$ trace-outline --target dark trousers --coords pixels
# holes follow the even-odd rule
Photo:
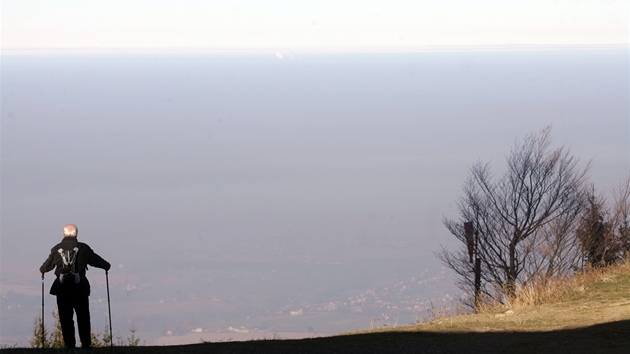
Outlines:
[[[76,347],[75,331],[73,318],[74,312],[76,312],[79,336],[83,348],[91,347],[91,330],[89,306],[89,296],[75,292],[74,293],[57,295],[57,303],[61,328],[65,346],[68,348],[72,348]]]

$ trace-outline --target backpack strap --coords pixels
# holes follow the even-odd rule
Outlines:
[[[79,249],[78,247],[74,247],[73,250],[74,252],[71,258],[70,252],[69,250],[64,253],[64,252],[63,248],[58,248],[58,252],[61,256],[63,262],[65,266],[71,266],[73,272],[74,272],[75,264]]]
[[[58,251],[62,259],[63,265],[62,271],[59,275],[59,280],[62,284],[67,283],[69,279],[66,275],[70,276],[71,282],[75,284],[80,284],[80,274],[76,272],[76,261],[79,249],[79,247],[75,247],[71,250],[64,250],[63,248],[59,248]]]

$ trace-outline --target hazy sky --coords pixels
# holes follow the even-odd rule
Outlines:
[[[110,273],[115,327],[124,331],[134,320],[144,339],[162,335],[175,323],[182,323],[179,334],[198,328],[222,328],[244,325],[247,316],[272,325],[266,314],[302,309],[320,317],[307,324],[323,334],[369,327],[370,317],[388,310],[375,307],[358,314],[345,307],[348,322],[337,327],[325,317],[333,312],[315,310],[363,294],[391,294],[397,283],[406,290],[398,299],[379,295],[403,309],[390,313],[411,324],[414,313],[407,306],[422,306],[456,297],[452,277],[439,273],[440,262],[434,256],[440,245],[459,247],[442,223],[443,217],[456,217],[456,202],[470,167],[479,160],[491,162],[497,174],[504,169],[504,158],[516,139],[552,124],[554,145],[566,144],[582,163],[593,160],[592,181],[602,193],[628,175],[628,51],[616,50],[486,51],[366,54],[296,54],[293,60],[279,60],[273,53],[239,54],[10,55],[2,58],[1,149],[0,345],[21,342],[32,332],[32,318],[40,307],[39,267],[61,235],[63,225],[70,222],[79,225],[79,237],[114,265]],[[92,268],[88,275],[93,286],[94,324],[103,328],[105,295],[102,270]],[[48,311],[55,306],[52,296],[46,297]],[[303,332],[306,323],[289,329]],[[47,288],[53,277],[46,275]]]
[[[209,50],[232,49],[306,50],[329,49],[351,50],[410,49],[424,46],[495,45],[618,45],[628,43],[628,2],[617,0],[550,1],[546,0],[518,1],[490,0],[436,0],[340,1],[334,0],[306,1],[274,0],[270,1],[130,0],[91,1],[3,0],[2,5],[2,50],[34,49],[170,49]]]
[[[455,216],[457,199],[469,168],[479,160],[492,162],[493,171],[499,171],[514,141],[551,124],[555,144],[568,146],[584,165],[592,160],[592,181],[603,193],[627,176],[629,163],[628,1],[219,1],[63,1],[1,0],[1,213],[0,344],[10,344],[31,333],[32,316],[39,307],[39,266],[60,237],[63,225],[71,222],[79,225],[80,237],[115,266],[110,273],[117,328],[122,329],[135,319],[140,331],[163,335],[173,322],[186,323],[182,330],[213,325],[196,315],[205,311],[207,319],[239,327],[245,315],[313,308],[373,290],[388,293],[398,284],[409,290],[395,301],[412,304],[444,298],[454,287],[433,254],[441,244],[456,245],[441,219]],[[102,271],[90,270],[96,303],[104,298]],[[342,330],[367,327],[355,312],[345,314],[354,321]],[[440,286],[428,289],[424,277]],[[96,306],[97,325],[103,323]]]

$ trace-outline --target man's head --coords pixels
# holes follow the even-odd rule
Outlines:
[[[65,226],[63,230],[63,236],[66,237],[77,237],[78,235],[78,229],[76,225],[72,224],[69,224]]]

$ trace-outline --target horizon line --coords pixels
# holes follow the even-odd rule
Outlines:
[[[487,52],[498,51],[502,52],[517,51],[523,52],[532,51],[555,51],[578,50],[584,51],[599,50],[628,50],[630,47],[629,43],[607,44],[587,44],[502,44],[480,45],[475,44],[449,45],[390,46],[381,46],[357,48],[339,47],[321,47],[315,48],[311,47],[293,48],[276,47],[258,48],[212,48],[192,47],[188,48],[142,47],[79,48],[8,48],[0,49],[0,56],[21,56],[25,55],[40,56],[65,54],[63,55],[92,55],[96,54],[109,55],[167,54],[278,54],[364,54],[397,54],[433,52]]]

